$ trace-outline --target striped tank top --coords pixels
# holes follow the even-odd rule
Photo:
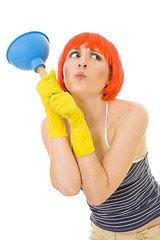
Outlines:
[[[123,181],[117,189],[106,201],[99,205],[89,205],[91,212],[91,220],[94,224],[103,229],[114,232],[125,232],[134,230],[143,226],[155,219],[160,217],[160,187],[152,175],[148,162],[148,152],[143,159],[137,163],[133,163],[127,175]]]
[[[139,159],[133,163],[128,173],[123,181],[113,194],[109,197],[106,201],[99,205],[90,205],[88,202],[91,212],[90,219],[95,225],[103,229],[114,232],[126,232],[134,230],[139,228],[145,225],[155,219],[160,217],[160,185],[156,181],[151,172],[148,161],[148,151],[145,156],[141,159]],[[106,137],[106,143],[109,148],[107,140],[107,135]],[[108,102],[106,107],[108,107]]]

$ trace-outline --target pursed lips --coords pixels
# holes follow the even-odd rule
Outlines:
[[[78,79],[82,79],[87,77],[86,76],[83,72],[79,72],[74,76]]]

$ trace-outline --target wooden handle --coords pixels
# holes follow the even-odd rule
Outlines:
[[[40,66],[36,69],[40,76],[42,77],[47,74],[47,73],[44,67],[42,66]]]

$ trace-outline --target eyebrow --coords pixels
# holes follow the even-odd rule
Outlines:
[[[99,52],[93,49],[90,49],[90,51],[95,52],[101,54]]]
[[[91,52],[95,52],[101,55],[103,55],[101,53],[93,49],[90,49]],[[76,50],[80,50],[80,47],[72,49],[71,48],[70,52]]]
[[[103,57],[105,56],[101,53],[93,49],[90,49],[91,52],[94,52],[98,54],[99,56]]]
[[[69,53],[76,50],[80,50],[79,46],[78,48],[74,48],[69,51]]]

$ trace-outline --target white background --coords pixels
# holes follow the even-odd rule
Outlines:
[[[1,7],[0,22],[1,26],[0,53],[1,74],[0,79],[0,107],[1,113],[0,136],[1,140],[0,153],[0,239],[5,240],[15,239],[20,240],[33,240],[70,239],[83,240],[88,239],[90,229],[89,210],[83,192],[75,197],[64,197],[51,186],[49,171],[50,164],[48,156],[42,142],[40,130],[40,124],[45,115],[40,98],[35,89],[40,77],[32,71],[21,71],[8,63],[5,55],[9,44],[18,36],[29,31],[42,31],[50,38],[50,54],[46,64],[46,69],[49,73],[51,68],[57,69],[58,58],[66,42],[76,34],[87,31],[100,33],[115,45],[121,57],[125,74],[125,81],[121,92],[118,98],[141,103],[147,108],[150,116],[150,121],[147,133],[147,138],[150,166],[155,177],[160,183],[160,150],[160,124],[159,106],[160,102],[159,90],[160,86],[160,26],[159,1],[136,0],[132,1],[124,0],[95,1],[91,0],[72,1],[52,0],[40,1],[35,0],[21,1],[16,0],[12,1],[6,0]]]

